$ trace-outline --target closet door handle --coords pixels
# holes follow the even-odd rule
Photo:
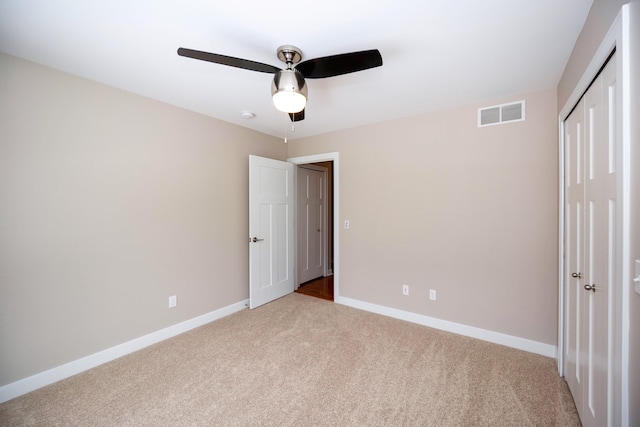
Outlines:
[[[256,237],[254,237],[250,239],[250,242],[256,243],[257,242],[265,240],[263,239],[259,239]]]
[[[584,289],[588,291],[596,292],[596,284],[590,285],[586,284],[585,286],[584,284]]]
[[[582,278],[582,277],[581,273],[573,273],[570,275],[574,278]]]

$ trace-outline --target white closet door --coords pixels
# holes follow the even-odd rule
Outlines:
[[[615,277],[616,219],[616,140],[615,55],[587,92],[572,114],[565,122],[566,176],[566,273],[566,309],[565,375],[584,426],[604,426],[608,424],[609,388],[609,379],[611,352],[609,341],[610,327],[610,304]]]

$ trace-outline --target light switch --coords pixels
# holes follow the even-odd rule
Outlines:
[[[634,283],[634,289],[636,293],[640,294],[640,260],[635,260],[635,274],[633,279]]]

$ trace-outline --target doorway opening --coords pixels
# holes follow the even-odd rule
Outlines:
[[[324,240],[324,265],[320,274],[316,273],[311,275],[317,277],[303,276],[300,271],[299,262],[296,262],[296,292],[297,292],[339,302],[339,230],[337,226],[339,215],[339,156],[337,152],[292,158],[287,160],[297,166],[296,174],[300,168],[306,165],[312,169],[326,169],[326,218],[325,225],[321,229]],[[300,230],[300,220],[296,226],[296,234],[308,231]],[[296,237],[297,245],[301,241]],[[298,256],[301,250],[297,250]]]

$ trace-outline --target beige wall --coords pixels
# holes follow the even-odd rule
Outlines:
[[[640,0],[595,0],[589,15],[560,82],[558,90],[558,107],[562,108],[595,54],[605,35],[613,23],[623,4],[630,4],[630,20],[631,38],[630,43],[631,85],[625,90],[630,90],[631,108],[631,159],[630,215],[631,223],[628,232],[630,239],[629,277],[633,277],[633,262],[640,259],[640,119],[640,86],[638,78],[640,74]],[[634,293],[632,284],[630,284],[630,291],[623,295],[623,302],[629,309],[629,352],[625,356],[629,361],[629,371],[621,375],[628,379],[629,387],[628,405],[629,411],[629,426],[640,425],[640,389],[640,295]],[[616,425],[621,423],[619,410],[616,415]]]
[[[0,386],[248,298],[248,200],[248,154],[286,159],[286,146],[281,140],[24,61],[0,53]],[[178,307],[168,310],[168,295],[178,294]]]
[[[558,175],[556,90],[548,90],[434,113],[326,134],[289,143],[289,157],[340,151],[340,222],[350,219],[350,230],[340,229],[340,292],[342,296],[554,345],[557,337],[557,291]],[[477,107],[526,99],[527,121],[477,129]],[[437,302],[428,301],[429,288],[437,290]],[[402,296],[401,284],[410,284],[410,296]]]

